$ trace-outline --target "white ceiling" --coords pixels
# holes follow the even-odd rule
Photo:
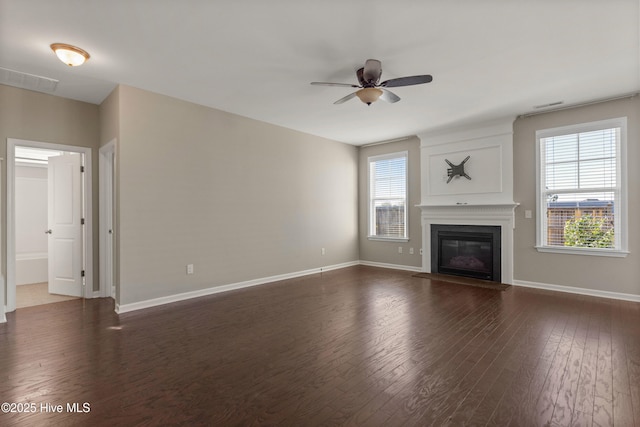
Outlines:
[[[640,91],[639,0],[343,0],[0,0],[0,67],[60,80],[54,94],[99,105],[117,84],[125,84],[335,140],[357,145],[531,112],[535,106],[561,101],[571,105]],[[382,80],[417,74],[431,74],[435,80],[430,84],[392,89],[402,100],[394,105],[378,101],[368,107],[356,98],[338,106],[332,103],[350,92],[350,88],[310,86],[311,81],[358,83],[354,72],[369,58],[382,60]],[[80,68],[71,68],[59,62],[48,46],[54,42],[71,43],[88,51],[92,58]]]

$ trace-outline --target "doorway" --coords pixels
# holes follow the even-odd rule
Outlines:
[[[23,140],[7,139],[7,292],[6,311],[10,312],[19,307],[76,298],[93,297],[91,262],[92,258],[91,207],[91,149],[87,148]]]

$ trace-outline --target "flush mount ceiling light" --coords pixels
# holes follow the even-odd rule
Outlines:
[[[89,53],[77,47],[68,44],[60,43],[54,43],[50,45],[51,49],[55,52],[58,58],[64,63],[70,66],[77,66],[81,65],[90,58]]]

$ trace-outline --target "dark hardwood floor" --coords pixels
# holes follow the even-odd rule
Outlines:
[[[119,315],[114,314],[112,300],[78,300],[20,309],[8,315],[8,323],[0,325],[0,395],[3,402],[15,403],[11,409],[35,409],[35,413],[0,413],[0,425],[89,425],[93,426],[180,425],[250,426],[255,425],[315,426],[336,425],[394,426],[398,425],[581,426],[640,426],[640,303],[636,303],[513,287],[503,292],[413,277],[409,272],[358,266]],[[63,413],[45,412],[61,404]],[[90,410],[81,414],[66,409]]]

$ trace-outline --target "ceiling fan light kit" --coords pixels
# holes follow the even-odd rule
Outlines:
[[[364,88],[356,91],[356,96],[364,103],[368,105],[378,100],[383,93],[382,89],[374,88]]]
[[[381,61],[373,59],[368,59],[365,63],[364,67],[358,69],[356,73],[359,85],[343,83],[315,82],[310,83],[313,85],[332,86],[357,88],[361,89],[344,97],[333,103],[340,104],[356,96],[364,103],[368,105],[380,99],[390,103],[394,103],[400,100],[399,96],[385,88],[392,87],[398,87],[422,84],[431,82],[433,79],[431,75],[420,75],[391,79],[379,83],[382,72]]]
[[[60,43],[54,43],[50,45],[50,46],[60,60],[67,65],[72,67],[81,65],[90,58],[89,53],[82,49],[68,44]]]

